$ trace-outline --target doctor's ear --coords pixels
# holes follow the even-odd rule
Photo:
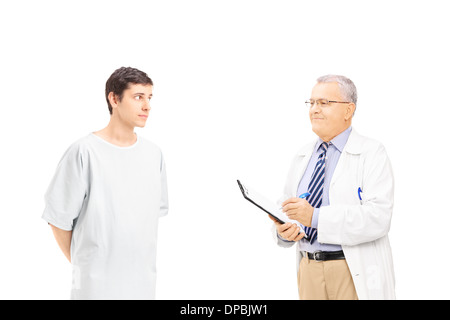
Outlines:
[[[351,119],[353,116],[355,112],[356,106],[354,103],[349,103],[346,110],[345,121],[351,120]]]

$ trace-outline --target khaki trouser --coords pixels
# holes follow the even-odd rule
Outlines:
[[[298,275],[298,280],[299,296],[301,300],[356,300],[358,299],[354,285],[346,260],[333,260],[317,262],[318,261],[311,260],[304,256],[301,260]]]

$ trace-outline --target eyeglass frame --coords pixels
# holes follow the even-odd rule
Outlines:
[[[305,101],[306,106],[310,108],[311,108],[316,104],[320,105],[317,102],[319,100],[324,100],[328,102],[324,104],[322,104],[320,104],[321,108],[323,105],[325,106],[328,106],[330,102],[333,103],[345,103],[349,104],[353,102],[332,101],[331,101],[327,99],[312,99]],[[311,100],[315,101],[313,102],[315,103],[311,103]],[[310,104],[310,106],[307,105]]]

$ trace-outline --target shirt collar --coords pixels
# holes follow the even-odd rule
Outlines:
[[[343,150],[346,144],[352,130],[351,126],[330,141],[331,144],[333,145],[342,153]],[[324,141],[323,140],[319,138],[317,142],[314,150],[317,152],[320,146]]]

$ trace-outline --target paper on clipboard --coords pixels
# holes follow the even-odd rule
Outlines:
[[[300,228],[300,233],[304,232],[302,225],[298,221],[289,219],[279,206],[278,206],[273,202],[268,199],[247,185],[243,185],[238,179],[237,182],[245,199],[246,199],[270,215],[278,220],[279,222],[284,223],[289,222],[298,225]],[[304,238],[306,239],[309,237],[305,236]]]

